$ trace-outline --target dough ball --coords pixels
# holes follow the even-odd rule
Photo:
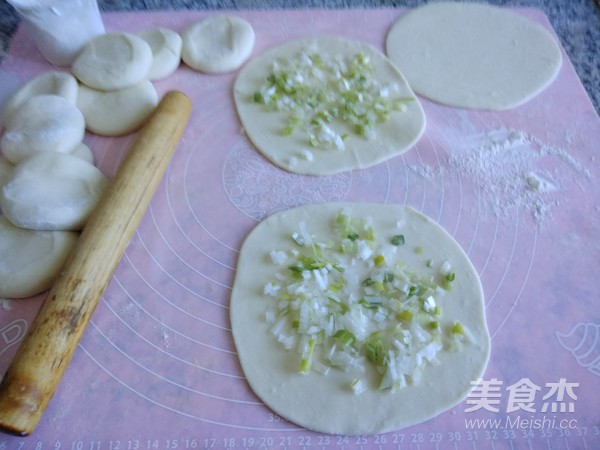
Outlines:
[[[23,229],[12,224],[5,217],[0,216],[0,266],[0,298],[21,298],[33,296],[50,288],[52,283],[68,257],[77,241],[78,233],[70,231],[35,231]]]
[[[152,83],[147,79],[138,84],[125,89],[113,91],[100,91],[81,84],[78,99],[78,106],[85,118],[86,128],[90,131],[103,136],[119,136],[135,131],[143,124],[153,111],[158,102],[158,95]]]
[[[62,97],[55,95],[38,95],[27,100],[21,105],[12,117],[0,142],[0,147],[6,159],[15,164],[36,153],[49,151],[67,153],[71,151],[83,138],[85,131],[85,123],[83,115],[74,104]]]
[[[435,2],[410,11],[399,18],[389,31],[386,44],[388,55],[404,74],[415,92],[434,101],[451,106],[474,109],[495,110],[506,110],[521,105],[542,91],[554,80],[561,66],[562,56],[556,40],[542,26],[508,10],[483,4]]]
[[[152,51],[153,57],[153,61],[147,75],[147,79],[154,80],[163,79],[175,72],[179,66],[181,61],[182,38],[177,32],[164,28],[153,28],[138,33],[137,35],[147,42]]]
[[[4,124],[8,124],[11,118],[19,107],[27,100],[32,97],[39,95],[57,95],[62,97],[74,104],[76,103],[77,94],[78,88],[76,79],[69,73],[57,71],[50,71],[37,76],[23,84],[7,101],[4,107],[3,114],[3,120]]]
[[[72,150],[71,155],[76,156],[90,164],[94,164],[94,156],[92,151],[85,143],[81,142]]]
[[[12,173],[13,169],[14,169],[14,165],[4,158],[0,157],[0,188],[4,185]]]
[[[237,69],[248,59],[254,46],[255,36],[252,26],[245,20],[235,16],[217,15],[195,22],[183,31],[182,36],[183,41],[182,58],[187,65],[196,70],[208,73],[222,73]]]
[[[145,79],[152,63],[152,51],[150,47],[142,38],[130,33],[107,33],[91,40],[84,48],[73,63],[72,70],[77,79],[88,86],[100,90],[118,90],[133,86]]]
[[[16,166],[11,175],[0,191],[0,205],[5,216],[16,226],[33,230],[81,230],[86,221],[100,199],[108,183],[107,178],[93,165],[73,155],[54,152],[44,152],[27,159]]]

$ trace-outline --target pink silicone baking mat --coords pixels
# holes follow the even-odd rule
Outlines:
[[[371,168],[323,177],[298,176],[278,169],[258,154],[241,131],[231,94],[236,73],[208,76],[182,66],[173,76],[154,84],[160,95],[171,89],[181,89],[194,101],[192,118],[166,175],[92,319],[68,369],[36,431],[29,438],[0,434],[0,449],[146,450],[163,449],[487,449],[546,448],[559,449],[600,448],[600,274],[600,171],[596,155],[600,138],[600,120],[566,56],[556,81],[528,104],[506,112],[466,111],[422,100],[428,124],[423,138],[407,153]],[[488,368],[467,401],[422,424],[380,436],[331,436],[305,431],[273,414],[250,390],[241,372],[230,330],[228,305],[239,248],[247,233],[270,213],[303,204],[336,201],[362,201],[409,204],[436,220],[462,245],[480,274],[485,293],[492,352]],[[331,34],[364,40],[383,50],[386,32],[403,10],[309,10],[235,11],[251,22],[257,36],[254,54],[299,36]],[[5,371],[44,297],[0,301],[0,374]],[[24,30],[18,30],[0,70],[0,102],[21,82],[51,68],[38,54]],[[156,24],[181,31],[186,25],[213,12],[110,13],[103,16],[108,30],[136,31]],[[103,138],[87,134],[85,141],[94,151],[97,166],[110,177],[135,137]],[[534,10],[517,11],[551,29],[544,15]]]

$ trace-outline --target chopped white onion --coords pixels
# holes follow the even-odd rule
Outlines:
[[[438,353],[445,348],[459,350],[473,338],[468,331],[444,334],[440,328],[441,310],[439,303],[445,289],[435,282],[442,273],[452,274],[452,264],[445,261],[437,270],[426,264],[419,269],[407,265],[398,259],[402,253],[397,246],[390,244],[390,237],[375,237],[372,218],[354,219],[343,211],[341,219],[336,221],[340,236],[339,243],[331,242],[321,243],[312,235],[306,222],[301,222],[290,238],[298,244],[293,251],[284,252],[276,249],[269,253],[274,266],[279,267],[271,281],[264,285],[264,295],[272,304],[266,309],[265,320],[270,326],[271,332],[286,350],[294,350],[302,357],[300,373],[313,371],[327,376],[333,370],[347,371],[354,375],[367,372],[367,366],[372,365],[381,376],[377,388],[393,391],[418,382],[425,367],[436,362]],[[358,377],[352,387],[357,394],[371,388],[364,379]],[[342,244],[348,251],[342,252]]]

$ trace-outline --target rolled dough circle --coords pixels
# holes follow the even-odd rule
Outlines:
[[[15,226],[4,217],[0,216],[0,266],[0,298],[24,298],[38,294],[50,288],[53,281],[65,262],[77,241],[78,233],[71,231],[32,231]]]
[[[44,152],[29,158],[16,165],[9,178],[0,191],[0,206],[7,219],[16,226],[33,230],[81,230],[98,202],[108,183],[107,178],[93,165],[74,155],[55,152]]]
[[[305,428],[331,434],[375,434],[403,428],[432,418],[462,401],[470,392],[471,382],[481,377],[489,357],[490,341],[485,318],[483,291],[477,273],[466,255],[454,239],[435,222],[407,206],[359,203],[307,205],[277,213],[260,222],[244,241],[239,257],[231,298],[230,311],[232,333],[245,377],[256,395],[278,415]],[[274,325],[266,320],[267,308],[273,308],[264,287],[295,262],[293,258],[278,266],[269,255],[272,250],[292,255],[300,248],[290,237],[303,221],[317,243],[335,243],[340,240],[331,227],[341,211],[354,217],[372,220],[375,236],[387,237],[401,232],[407,241],[390,265],[401,263],[427,274],[428,261],[450,261],[456,276],[453,287],[439,298],[442,314],[439,320],[443,328],[457,320],[469,330],[473,340],[460,351],[441,350],[437,355],[437,362],[423,368],[420,381],[394,391],[378,390],[375,371],[368,368],[366,376],[372,378],[375,387],[357,395],[349,387],[353,379],[365,375],[358,369],[332,370],[326,375],[313,371],[302,375],[298,370],[298,354],[293,350],[285,350],[272,332]],[[344,276],[362,282],[364,274],[351,269],[347,265]],[[424,249],[422,254],[413,250],[420,245]]]
[[[221,73],[236,70],[248,59],[254,46],[255,38],[255,33],[250,23],[240,17],[225,15],[214,15],[193,23],[184,30],[181,35],[183,40],[182,59],[187,65],[196,70],[208,73]]]
[[[158,95],[154,86],[149,80],[144,80],[138,84],[128,88],[112,91],[106,91],[98,90],[82,85],[80,87],[77,105],[83,114],[86,128],[93,133],[104,136],[120,136],[137,130],[146,120],[154,110],[158,102]]]
[[[153,58],[150,46],[142,38],[130,33],[114,32],[95,37],[84,47],[73,63],[72,71],[76,78],[84,84],[95,89],[109,91],[127,88],[137,84],[145,79],[152,63]]]
[[[179,34],[172,30],[164,28],[152,28],[136,34],[148,43],[152,51],[153,57],[153,61],[147,74],[148,80],[156,80],[165,78],[173,73],[179,67],[181,60],[182,39]]]
[[[246,135],[263,155],[276,165],[290,172],[312,175],[329,175],[345,171],[370,167],[405,152],[419,140],[425,128],[426,119],[423,109],[404,77],[384,54],[368,44],[353,40],[328,36],[321,36],[292,41],[268,51],[250,61],[240,72],[234,84],[234,98],[236,107]],[[375,78],[383,86],[394,86],[396,98],[408,98],[403,111],[393,111],[386,122],[377,124],[374,138],[355,135],[347,124],[340,124],[339,133],[348,135],[344,140],[344,150],[313,148],[305,135],[283,135],[281,131],[286,122],[286,113],[272,111],[253,101],[253,95],[262,86],[276,64],[286,64],[290,59],[294,61],[309,53],[315,53],[325,58],[354,58],[359,52],[367,56],[375,69]],[[303,157],[309,151],[312,158]]]
[[[505,110],[517,107],[537,95],[554,80],[561,66],[562,58],[561,51],[556,41],[548,31],[540,25],[514,12],[488,5],[459,2],[433,2],[412,10],[401,16],[390,29],[386,40],[387,54],[405,75],[414,91],[427,98],[446,105],[472,109]]]
[[[78,88],[77,81],[72,75],[66,72],[54,71],[50,71],[41,74],[31,79],[18,88],[18,90],[11,95],[4,106],[3,115],[3,123],[8,126],[10,120],[16,111],[24,102],[32,97],[39,95],[56,95],[64,98],[75,105],[77,97]]]
[[[85,122],[82,114],[74,104],[61,96],[53,95],[37,95],[26,100],[17,110],[11,119],[0,142],[0,147],[6,159],[15,164],[30,156],[42,152],[58,152],[67,153],[72,151],[76,145],[82,141],[85,131]]]

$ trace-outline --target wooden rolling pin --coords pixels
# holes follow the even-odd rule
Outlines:
[[[79,343],[81,337],[91,317],[144,214],[160,182],[186,126],[191,110],[191,102],[182,92],[174,91],[165,95],[135,141],[82,232],[77,244],[49,293],[0,385],[0,428],[8,432],[25,436],[34,431]]]

